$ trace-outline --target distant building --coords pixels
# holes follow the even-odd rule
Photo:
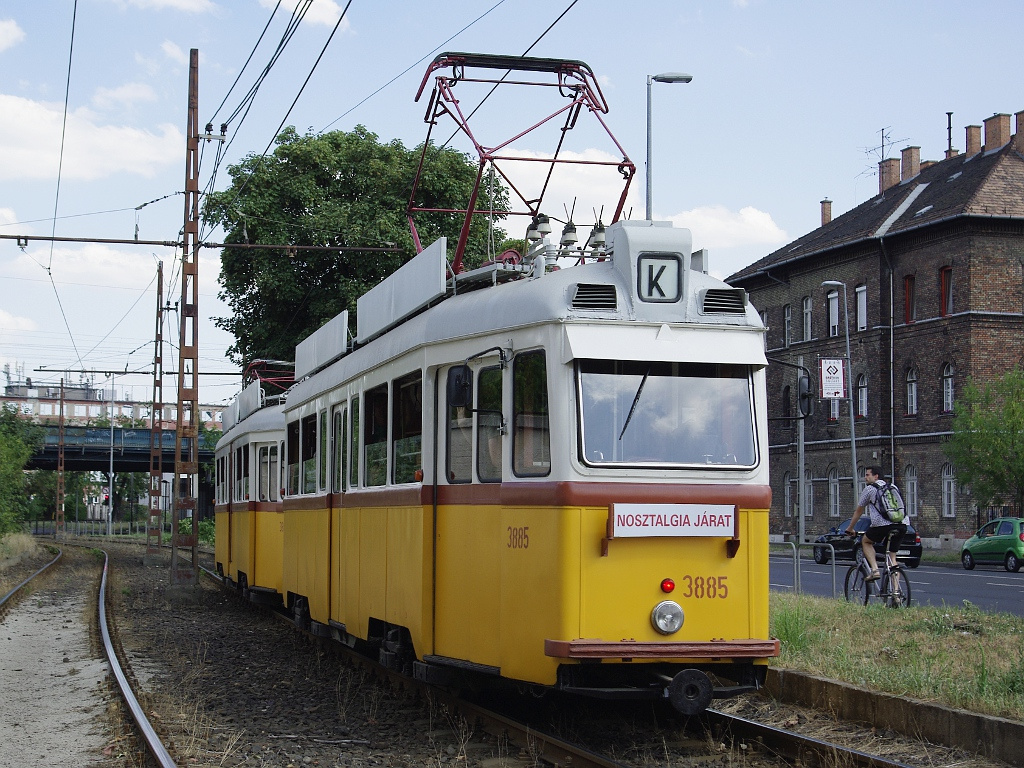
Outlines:
[[[768,376],[772,501],[771,533],[797,535],[798,482],[808,489],[804,529],[815,536],[852,515],[865,466],[878,463],[901,487],[915,526],[927,541],[949,543],[968,536],[997,509],[979,509],[942,451],[952,429],[954,402],[968,378],[983,384],[1022,362],[1024,339],[1024,111],[1016,114],[1016,134],[1011,134],[1011,115],[997,114],[976,125],[966,127],[966,152],[949,149],[942,161],[921,161],[919,147],[903,148],[901,159],[887,158],[879,164],[879,195],[832,220],[830,200],[822,200],[820,227],[731,276],[729,283],[746,289],[768,328],[766,341],[768,358],[793,364],[802,356],[817,393],[820,359],[845,357],[844,289],[822,286],[823,281],[842,281],[848,298],[858,473],[852,485],[848,401],[816,400],[814,416],[805,421],[805,466],[797,466],[797,422],[778,419],[797,415],[797,376],[794,368],[771,364]]]
[[[60,386],[51,384],[34,385],[29,377],[22,383],[8,383],[0,397],[0,407],[8,403],[14,405],[22,416],[42,424],[56,424],[59,418],[60,398]],[[64,410],[65,424],[69,426],[81,426],[109,416],[111,411],[111,391],[96,388],[90,384],[64,385]],[[148,427],[153,404],[148,401],[135,401],[122,397],[118,399],[115,389],[113,405],[113,418],[116,426],[118,419],[131,419],[135,423],[144,422]],[[201,420],[207,429],[222,429],[222,410],[227,406],[217,405],[199,405]],[[165,403],[162,410],[161,423],[163,429],[175,429],[177,416],[177,403]]]

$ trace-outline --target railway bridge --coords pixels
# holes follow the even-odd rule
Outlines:
[[[67,471],[109,471],[112,457],[114,472],[148,472],[150,468],[150,428],[141,428],[64,427],[64,466]],[[56,470],[58,462],[59,432],[58,426],[44,426],[46,432],[44,445],[32,457],[26,466],[30,469]],[[161,430],[160,442],[163,472],[174,472],[175,430]],[[216,433],[212,435],[200,434],[197,460],[201,464],[214,461]]]

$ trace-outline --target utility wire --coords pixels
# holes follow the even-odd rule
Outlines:
[[[484,18],[507,0],[500,0],[489,9],[413,63],[401,72],[389,80],[321,129],[318,133],[322,134],[332,126],[403,76],[430,56],[435,53],[468,29]]]
[[[239,72],[235,80],[225,95],[224,98],[211,117],[207,122],[213,123],[220,111],[224,106],[251,61],[271,24],[276,13],[280,7],[281,0],[278,0],[266,24],[248,57]]]

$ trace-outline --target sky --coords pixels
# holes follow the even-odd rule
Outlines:
[[[414,101],[428,64],[442,50],[579,59],[591,66],[610,109],[603,119],[636,167],[625,214],[644,218],[648,76],[668,72],[690,73],[691,83],[653,83],[651,98],[653,216],[692,230],[694,247],[709,249],[711,273],[722,278],[820,226],[820,200],[830,198],[836,217],[877,194],[877,162],[919,145],[922,160],[941,159],[947,147],[947,112],[952,112],[952,144],[963,152],[966,125],[979,125],[989,115],[1023,110],[1018,53],[1024,6],[1013,0],[973,3],[932,1],[788,2],[781,0],[652,0],[633,4],[606,0],[314,0],[245,112],[231,120],[215,189],[225,189],[228,165],[268,149],[281,122],[303,133],[366,127],[384,141],[398,139],[411,148],[424,140],[426,98]],[[199,49],[199,121],[220,128],[273,56],[297,1],[263,0],[4,0],[0,5],[0,235],[176,241],[183,224],[188,55]],[[181,298],[177,253],[167,247],[1,240],[0,245],[0,361],[15,382],[30,377],[37,384],[87,380],[110,387],[104,371],[118,371],[116,389],[140,401],[150,397],[158,260],[165,264],[164,300]],[[200,402],[227,403],[240,389],[240,377],[210,374],[238,371],[225,354],[233,339],[212,322],[231,311],[218,297],[219,250],[202,249],[199,267]],[[567,208],[584,234],[603,205],[605,223],[622,187],[618,177],[578,165],[551,189],[549,213],[564,219]],[[519,93],[504,100],[501,89],[470,122],[483,144],[496,143],[531,125],[540,105]],[[573,157],[614,159],[615,145],[582,118],[570,151]],[[164,371],[177,371],[177,316],[167,314]],[[553,151],[550,132],[515,144],[523,156]],[[215,144],[205,148],[199,186],[210,184]],[[467,82],[459,93],[470,107],[480,100]],[[218,242],[224,232],[203,232],[205,241]],[[164,400],[177,397],[169,376]],[[469,152],[472,146],[456,138],[451,146]]]

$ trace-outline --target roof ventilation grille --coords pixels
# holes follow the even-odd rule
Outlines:
[[[577,284],[572,301],[572,308],[577,309],[604,310],[615,310],[617,306],[617,296],[615,286],[611,284],[582,284]]]
[[[702,305],[702,312],[706,314],[735,314],[740,315],[745,314],[747,299],[746,291],[742,289],[708,289],[704,295]]]

